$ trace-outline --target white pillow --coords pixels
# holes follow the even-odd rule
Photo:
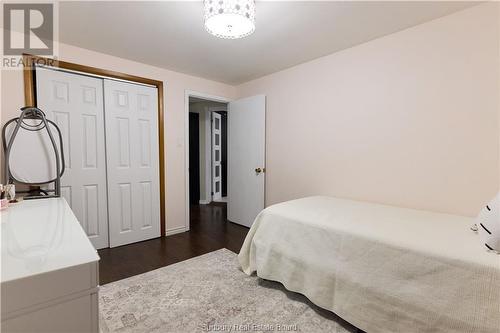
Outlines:
[[[478,232],[485,246],[489,249],[500,253],[500,191],[494,199],[489,202],[480,212],[476,220]]]

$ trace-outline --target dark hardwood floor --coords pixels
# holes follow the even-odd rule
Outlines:
[[[226,247],[232,251],[238,253],[249,229],[245,227],[227,221],[226,203],[213,203],[209,205],[191,205],[191,218],[190,231],[166,237],[162,237],[150,240],[110,249],[103,249],[98,251],[101,260],[99,264],[100,284],[104,284],[146,272]]]

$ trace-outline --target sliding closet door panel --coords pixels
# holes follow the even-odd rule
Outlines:
[[[159,167],[157,88],[109,80],[104,80],[105,102],[106,131],[108,183],[110,246],[112,247],[153,238],[160,236]]]
[[[104,123],[103,80],[82,75],[42,68],[36,68],[37,106],[44,111],[49,119],[55,122],[61,130],[66,169],[62,178],[61,194],[67,201],[96,249],[108,247],[108,221],[107,200],[106,161]]]

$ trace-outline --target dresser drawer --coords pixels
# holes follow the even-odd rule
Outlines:
[[[97,310],[97,293],[94,294],[84,295],[77,298],[68,300],[64,302],[41,308],[37,310],[20,315],[1,322],[1,331],[7,333],[98,333]]]
[[[59,302],[69,298],[73,295],[96,292],[98,284],[98,262],[90,263],[40,274],[16,280],[1,283],[1,309],[2,321],[9,318],[16,316],[23,312],[39,307],[41,304]]]

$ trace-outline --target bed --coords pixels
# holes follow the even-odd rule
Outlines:
[[[394,207],[335,198],[318,196],[289,201],[268,207],[258,215],[247,236],[238,257],[242,270],[249,275],[255,273],[261,278],[280,282],[289,290],[303,294],[318,306],[330,310],[357,327],[368,332],[500,332],[500,255],[487,250],[470,228],[474,220],[470,218]]]

